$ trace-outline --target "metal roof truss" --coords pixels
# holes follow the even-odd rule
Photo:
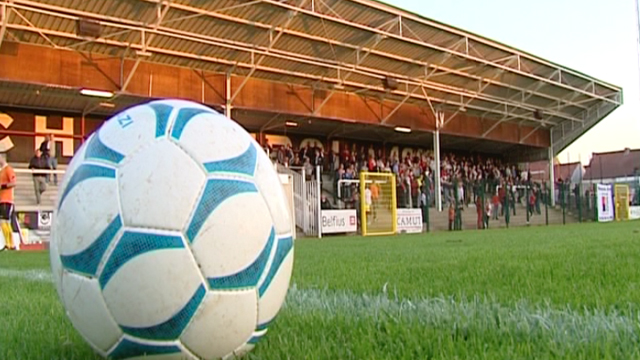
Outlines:
[[[346,91],[369,96],[382,96],[400,103],[383,121],[382,125],[406,102],[428,106],[434,111],[444,108],[450,110],[444,126],[462,112],[498,121],[482,135],[487,136],[501,123],[510,122],[554,129],[554,146],[558,151],[622,103],[622,89],[474,35],[368,0],[323,1],[319,0],[257,1],[223,0],[204,2],[154,0],[83,2],[68,0],[0,0],[1,11],[0,42],[8,36],[14,40],[43,44],[57,48],[96,52],[112,55],[114,50],[128,54],[135,49],[136,63],[119,89],[123,94],[142,60],[178,64],[204,70],[213,68],[246,77],[244,81],[231,95],[231,101],[236,98],[249,77],[269,78],[274,75],[292,83],[331,90],[319,108],[323,108],[335,91]],[[88,40],[76,34],[75,25],[80,18],[98,21],[102,27],[102,37]],[[382,81],[387,78],[395,79],[399,85],[395,90],[386,89]]]

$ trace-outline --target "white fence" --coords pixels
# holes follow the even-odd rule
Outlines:
[[[321,209],[321,171],[319,167],[315,170],[317,175],[314,179],[307,180],[307,175],[304,168],[300,167],[295,167],[289,168],[276,164],[276,168],[279,173],[291,176],[293,181],[294,201],[294,214],[296,227],[301,229],[305,235],[321,237],[322,233],[321,224],[322,224]],[[48,174],[58,174],[60,182],[65,170],[33,170],[21,168],[14,169],[16,173],[25,174],[41,173]]]
[[[296,227],[300,228],[306,236],[313,236],[322,237],[321,222],[321,184],[320,182],[321,172],[320,166],[316,168],[316,178],[311,180],[307,180],[307,174],[304,168],[300,167],[286,167],[276,164],[276,168],[279,173],[291,175],[293,177],[295,217]]]

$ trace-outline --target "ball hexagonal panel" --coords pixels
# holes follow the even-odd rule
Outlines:
[[[99,282],[103,290],[103,297],[115,320],[126,334],[140,338],[155,340],[173,340],[178,338],[192,317],[207,292],[189,249],[185,245],[180,234],[172,233],[161,234],[157,231],[149,232],[126,230],[109,257],[99,278]]]
[[[269,265],[265,278],[258,285],[259,300],[258,305],[259,310],[258,323],[260,325],[266,324],[272,321],[279,311],[285,299],[290,282],[293,266],[293,240],[290,236],[278,238],[274,255],[272,260]]]
[[[119,215],[118,192],[115,169],[87,163],[82,163],[77,168],[62,191],[57,211],[55,215],[56,219],[53,229],[53,238],[60,255],[63,266],[67,269],[88,275],[95,275],[102,260],[104,254],[122,226],[122,222]]]
[[[230,354],[250,338],[256,325],[257,311],[257,298],[255,288],[250,290],[227,292],[209,292],[185,332],[181,338],[182,343],[192,352],[201,359],[218,359]]]
[[[76,170],[84,163],[86,152],[87,142],[97,135],[94,134],[90,135],[86,142],[76,150],[74,155],[69,163],[61,180],[59,184],[57,195],[57,201],[59,202],[65,188],[68,186],[71,179]]]
[[[87,143],[87,158],[99,161],[118,163],[141,148],[149,145],[158,139],[165,138],[171,125],[171,120],[175,107],[173,101],[156,102],[135,106],[124,111],[107,120],[97,132],[96,137]]]
[[[233,288],[255,286],[265,268],[269,253],[270,238],[272,235],[273,223],[267,207],[260,194],[254,191],[240,193],[241,187],[233,187],[237,184],[248,184],[243,182],[216,180],[209,180],[212,186],[208,186],[201,200],[218,203],[206,218],[193,240],[191,245],[194,256],[204,275],[209,281],[211,288]],[[230,197],[224,198],[226,187],[230,187],[226,193]]]
[[[89,279],[85,277],[71,273],[65,272],[62,276],[62,299],[72,324],[91,345],[103,355],[122,337],[122,332],[113,319],[103,300],[100,287],[98,283],[95,279]]]
[[[237,123],[210,109],[204,109],[197,107],[186,107],[179,110],[170,136],[175,141],[198,162],[204,165],[208,172],[213,173],[218,172],[240,174],[249,176],[253,175],[257,150],[253,143],[253,139]]]
[[[140,342],[139,340],[125,336],[109,353],[109,358],[115,360],[127,359],[128,360],[199,360],[192,356],[187,352],[183,350],[182,346],[172,343],[163,344],[159,343],[154,343]]]
[[[235,360],[243,357],[255,348],[255,343],[254,343],[249,342],[242,345],[238,348],[231,354],[228,354],[230,355],[224,357],[223,360]]]
[[[188,210],[192,208],[204,186],[205,175],[201,167],[189,156],[176,145],[167,139],[163,139],[146,147],[139,152],[127,158],[120,167],[118,180],[123,222],[128,226],[146,228],[176,230],[182,230],[191,214]]]

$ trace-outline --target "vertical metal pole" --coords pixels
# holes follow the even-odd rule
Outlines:
[[[206,101],[205,100],[205,76],[204,71],[202,71],[200,77],[201,75],[201,102],[203,105]]]
[[[454,207],[455,205],[454,212],[454,230],[462,230],[461,219],[460,206],[460,202],[458,190],[459,183],[457,179],[454,179],[453,183],[454,199]]]
[[[434,134],[434,146],[435,168],[435,174],[434,178],[435,184],[434,188],[436,208],[438,212],[442,212],[441,185],[441,169],[440,142],[440,127],[443,122],[444,118],[444,112],[436,112],[436,128]]]
[[[506,227],[509,228],[510,220],[510,211],[509,204],[510,206],[509,194],[511,190],[509,185],[505,184],[504,187],[505,191],[504,208],[504,214]]]
[[[227,118],[231,119],[231,112],[232,108],[231,97],[231,75],[228,71],[225,76],[225,107],[224,111]]]
[[[549,190],[548,187],[546,191],[547,193],[546,195],[547,197],[544,202],[545,204],[545,223],[548,227],[549,223],[549,215],[548,211],[549,205],[549,198],[550,200],[549,194]]]
[[[530,222],[530,211],[529,207],[531,206],[529,202],[530,194],[531,189],[529,184],[525,184],[525,197],[526,219],[526,223],[529,224]]]
[[[592,184],[593,196],[593,201],[594,207],[593,205],[594,213],[594,221],[597,222],[599,221],[598,212],[599,205],[598,204],[597,188],[597,184]]]
[[[566,200],[566,185],[564,182],[560,185],[561,187],[560,192],[562,200],[561,201],[562,207],[563,225],[567,224],[566,223],[566,205],[567,207]]]
[[[553,143],[549,148],[549,155],[548,153],[549,161],[549,181],[550,203],[552,207],[555,207],[556,203],[555,194],[555,179],[554,158]]]
[[[84,113],[81,118],[81,138],[82,136],[81,144],[85,142],[85,118]]]
[[[316,178],[317,186],[316,184],[317,196],[317,214],[318,234],[318,238],[322,238],[322,221],[321,198],[321,193],[322,189],[321,184],[321,179],[322,175],[321,170],[321,166],[317,164],[316,169],[316,174],[317,174]]]
[[[304,167],[303,166],[302,173],[302,191],[303,197],[302,201],[303,207],[303,231],[307,234],[308,234],[308,230],[309,226],[308,227],[309,219],[309,208],[310,204],[308,202],[308,195],[306,185],[306,175]]]
[[[583,210],[584,204],[582,199],[583,189],[583,176],[582,171],[583,171],[581,159],[581,155],[579,155],[579,167],[578,169],[580,173],[577,195],[578,201],[578,206],[579,222],[582,223],[583,221]]]
[[[7,4],[3,2],[1,5],[0,10],[0,15],[2,19],[2,23],[0,26],[0,47],[1,47],[6,31],[6,30],[8,23],[8,17]]]
[[[426,204],[423,204],[425,213],[426,231],[429,232],[430,232],[430,225],[429,206],[430,202],[429,197],[429,195],[427,195],[427,200]]]
[[[423,210],[424,218],[423,220],[426,225],[426,232],[430,232],[430,216],[429,212],[430,204],[430,192],[431,182],[429,177],[425,173],[423,185],[423,189],[422,189],[425,197],[425,201],[422,206],[423,206]]]

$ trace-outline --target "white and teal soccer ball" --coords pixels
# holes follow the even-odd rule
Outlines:
[[[75,154],[60,187],[51,236],[51,262],[56,286],[69,319],[85,340],[100,354],[115,359],[213,359],[238,357],[251,350],[280,310],[289,286],[293,263],[293,239],[289,210],[279,178],[270,160],[249,134],[236,123],[207,107],[189,101],[161,100],[133,107],[106,121]]]

